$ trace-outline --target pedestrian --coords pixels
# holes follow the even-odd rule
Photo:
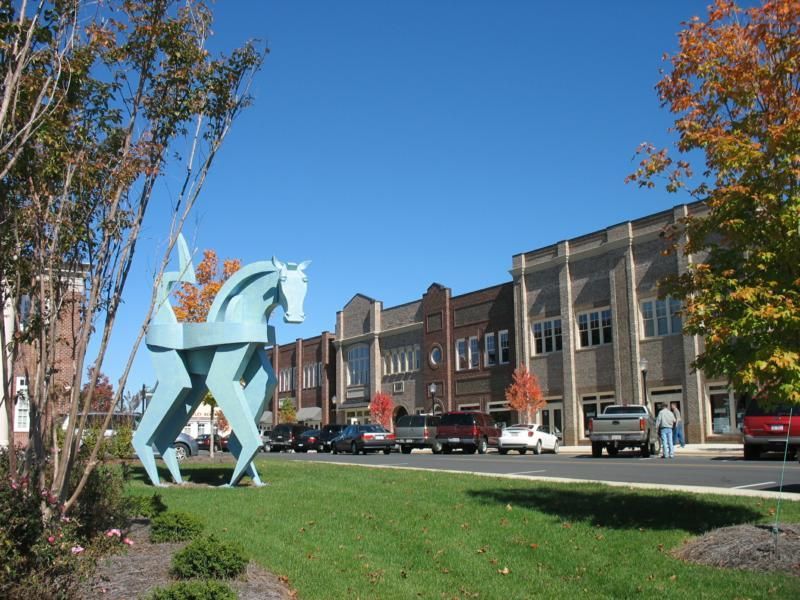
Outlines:
[[[676,421],[675,416],[666,403],[659,412],[656,421],[656,427],[661,440],[661,458],[674,458],[673,431]]]
[[[685,448],[684,427],[680,410],[676,402],[671,402],[671,410],[676,418],[676,422],[674,427],[673,446],[680,444],[681,448]]]

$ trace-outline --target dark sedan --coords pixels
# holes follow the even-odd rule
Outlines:
[[[390,453],[396,442],[395,435],[379,424],[366,424],[364,425],[351,425],[346,427],[341,434],[332,440],[331,444],[333,453],[348,452],[353,454],[382,451],[386,454]]]
[[[321,451],[323,446],[320,437],[321,432],[317,429],[312,429],[302,433],[293,439],[291,446],[295,452],[306,452],[309,450]]]
[[[214,447],[215,451],[228,451],[228,436],[224,437],[218,434],[214,434]],[[196,437],[196,441],[199,449],[209,451],[210,449],[210,434],[202,434]]]

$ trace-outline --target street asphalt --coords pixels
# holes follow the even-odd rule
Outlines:
[[[566,447],[558,454],[520,455],[512,451],[504,456],[492,451],[484,455],[458,453],[434,455],[429,451],[417,450],[408,455],[398,453],[359,455],[304,453],[261,453],[259,457],[273,460],[312,461],[346,465],[391,468],[410,468],[468,473],[479,475],[557,481],[599,482],[617,486],[653,488],[745,496],[774,497],[800,501],[800,465],[795,459],[784,462],[781,454],[766,454],[761,460],[745,461],[742,456],[741,446],[689,446],[677,449],[675,459],[641,458],[638,453],[622,451],[615,457],[592,458],[589,447]]]

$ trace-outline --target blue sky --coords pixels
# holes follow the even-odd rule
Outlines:
[[[336,314],[355,293],[363,293],[392,306],[418,298],[434,280],[460,294],[509,280],[510,256],[686,202],[686,197],[624,184],[637,145],[645,140],[666,146],[670,114],[659,106],[655,91],[664,52],[675,51],[680,22],[704,13],[708,1],[626,2],[454,1],[435,0],[361,1],[220,0],[212,6],[216,17],[211,49],[229,49],[252,37],[264,40],[272,50],[252,87],[255,101],[235,125],[218,158],[186,231],[191,246],[248,262],[276,256],[285,261],[311,260],[305,324],[293,327],[273,318],[280,344],[334,330]],[[158,206],[169,202],[169,180],[154,194],[155,209],[147,219],[104,370],[115,380],[120,375],[152,288],[153,269],[167,232]],[[127,388],[155,383],[146,349],[140,348]]]

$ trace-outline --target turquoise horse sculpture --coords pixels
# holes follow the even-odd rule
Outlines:
[[[249,474],[255,485],[263,485],[252,461],[261,444],[257,425],[276,386],[277,380],[264,348],[275,343],[274,328],[268,324],[272,311],[279,306],[283,309],[285,323],[301,323],[304,319],[303,304],[307,289],[305,269],[311,262],[283,263],[275,259],[249,264],[232,275],[220,289],[210,309],[206,323],[179,323],[167,298],[176,282],[194,282],[194,272],[186,244],[181,235],[178,241],[181,271],[165,273],[158,295],[158,308],[147,331],[146,344],[151,354],[158,382],[150,404],[145,412],[133,437],[133,445],[153,485],[161,486],[154,453],[160,453],[174,481],[182,484],[178,460],[172,445],[209,390],[232,428],[228,447],[237,461],[229,485],[236,485],[245,474]]]

